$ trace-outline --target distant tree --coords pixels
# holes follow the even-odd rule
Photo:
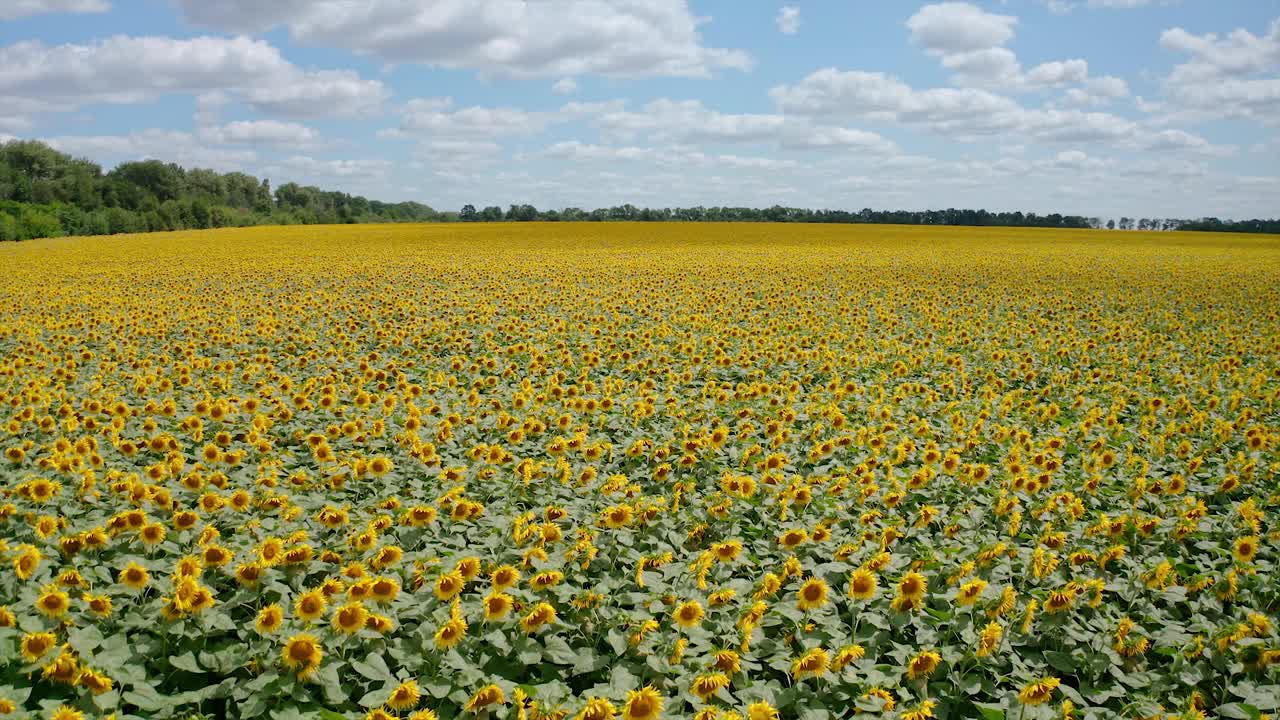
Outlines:
[[[479,214],[473,204],[467,204],[463,206],[458,215],[458,220],[465,222],[474,222],[480,219]]]
[[[1109,219],[1106,224],[1106,228],[1109,230],[1114,230],[1116,227],[1116,223],[1114,219]]]
[[[21,239],[30,239],[46,237],[57,237],[63,235],[63,229],[57,218],[52,214],[44,210],[30,206],[23,208],[18,218],[18,233]]]
[[[15,218],[5,212],[0,212],[0,241],[13,241],[23,239],[19,237],[18,224]]]

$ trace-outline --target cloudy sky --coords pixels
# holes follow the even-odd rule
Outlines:
[[[1021,0],[925,3],[896,0],[65,0],[0,0],[0,137],[38,138],[106,165],[144,157],[316,184],[387,200],[415,199],[439,208],[529,202],[541,207],[713,205],[907,208],[977,207],[1093,215],[1271,217],[1280,209],[1280,0]]]

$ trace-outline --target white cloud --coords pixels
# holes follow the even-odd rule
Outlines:
[[[953,73],[954,83],[964,86],[1023,91],[1040,90],[1084,83],[1088,81],[1088,63],[1081,58],[1046,62],[1024,71],[1015,53],[1002,45],[1013,39],[1017,18],[988,12],[973,4],[962,2],[945,2],[924,6],[906,22],[913,40],[930,54],[940,58],[942,65]]]
[[[685,0],[542,0],[533,3],[522,0],[369,0],[355,4],[346,0],[287,0],[267,4],[256,0],[175,0],[187,19],[198,24],[232,32],[260,31],[284,24],[295,42],[308,45],[343,48],[390,63],[419,63],[440,67],[475,70],[488,75],[511,77],[556,77],[593,74],[612,76],[705,76],[718,69],[747,69],[752,61],[743,51],[703,46],[698,25]]]
[[[54,148],[73,155],[90,157],[105,164],[148,159],[154,159],[177,163],[189,168],[199,167],[225,171],[243,170],[257,159],[257,154],[250,150],[230,150],[224,147],[211,147],[201,143],[200,139],[190,133],[160,129],[148,129],[126,135],[74,136],[62,136],[42,138]]]
[[[1106,161],[1091,157],[1087,153],[1078,150],[1060,151],[1054,158],[1051,164],[1053,167],[1078,170],[1101,169],[1107,165]]]
[[[25,17],[42,14],[65,13],[83,14],[90,13],[104,13],[111,9],[110,3],[105,0],[5,0],[0,7],[0,21],[10,21]]]
[[[307,155],[294,155],[269,169],[277,172],[271,174],[294,174],[306,177],[315,177],[364,180],[383,180],[393,168],[393,164],[387,160],[378,159],[338,160],[321,160]]]
[[[966,2],[944,2],[925,6],[908,19],[906,25],[911,33],[912,40],[927,50],[940,54],[964,53],[1002,45],[1013,37],[1017,18],[1012,16],[989,13],[974,5]]]
[[[632,146],[622,147],[612,147],[586,143],[576,140],[556,142],[541,152],[543,156],[567,160],[598,161],[625,160],[634,160],[641,159],[650,155],[651,149]]]
[[[745,156],[734,154],[709,154],[688,146],[674,146],[667,148],[598,145],[575,140],[556,142],[537,154],[537,156],[583,163],[644,162],[676,168],[724,168],[742,170],[780,170],[797,168],[800,164],[793,160],[756,156]]]
[[[793,35],[798,32],[800,24],[800,9],[795,6],[781,6],[775,21],[780,32],[787,35]]]
[[[828,68],[814,72],[795,85],[774,87],[769,94],[783,112],[803,115],[856,117],[909,124],[932,124],[940,127],[964,124],[980,125],[984,119],[1017,112],[1020,106],[1010,99],[977,88],[941,88],[917,91],[897,78],[879,72],[847,71]]]
[[[562,78],[553,84],[552,88],[553,92],[560,94],[571,94],[577,91],[578,86],[575,80],[571,78]]]
[[[825,119],[858,119],[909,126],[920,126],[941,134],[966,139],[996,134],[1049,143],[1076,143],[1097,142],[1144,149],[1168,146],[1168,142],[1151,141],[1151,133],[1136,122],[1114,114],[1069,108],[1026,108],[1006,97],[976,88],[940,88],[917,90],[896,78],[880,73],[838,70],[831,68],[813,73],[795,85],[774,87],[769,93],[783,113]],[[1206,142],[1202,144],[1187,141],[1177,146],[1181,149],[1226,152]],[[1118,83],[1104,82],[1094,90],[1101,93],[1119,93],[1123,89]]]
[[[530,111],[507,107],[485,107],[477,106],[455,109],[452,98],[426,98],[410,100],[404,107],[400,127],[391,137],[407,137],[413,134],[428,134],[444,137],[471,136],[490,138],[502,136],[534,134],[544,129],[556,119],[555,114]]]
[[[251,88],[246,94],[246,100],[253,108],[266,113],[289,117],[354,116],[375,114],[390,94],[380,81],[363,79],[352,70],[325,70],[300,75],[291,81]]]
[[[1123,79],[1113,76],[1102,76],[1086,80],[1083,87],[1071,88],[1064,93],[1063,101],[1069,106],[1084,107],[1105,105],[1114,101],[1129,96],[1129,86]]]
[[[1161,46],[1169,50],[1191,56],[1189,60],[1176,66],[1164,82],[1164,91],[1175,117],[1182,114],[1200,117],[1229,117],[1255,119],[1275,125],[1280,114],[1280,18],[1272,22],[1266,35],[1258,36],[1244,29],[1236,29],[1223,38],[1213,33],[1197,36],[1179,27],[1167,30],[1160,37]]]
[[[286,60],[277,49],[264,41],[245,38],[196,37],[188,38],[114,36],[91,44],[46,45],[33,40],[0,48],[0,102],[24,100],[45,110],[67,110],[94,103],[142,103],[170,93],[204,93],[214,91],[241,91],[257,109],[284,115],[350,115],[380,103],[387,93],[380,82],[360,80],[352,71],[305,72]]]
[[[1036,87],[1056,87],[1064,85],[1084,83],[1088,77],[1088,65],[1086,61],[1077,59],[1073,60],[1047,62],[1032,68],[1026,75],[1026,82]]]
[[[234,121],[221,126],[200,128],[196,135],[203,141],[215,144],[241,144],[302,147],[315,145],[321,137],[317,131],[301,124],[271,120],[257,120],[253,121]]]
[[[782,147],[788,149],[854,149],[877,154],[887,154],[897,151],[895,144],[876,133],[859,129],[820,125],[818,126],[799,126],[794,130],[788,130],[781,142]]]
[[[620,110],[603,113],[596,121],[609,136],[626,138],[641,134],[662,141],[680,140],[721,141],[754,141],[777,137],[786,120],[778,114],[729,114],[709,109],[699,100],[676,101],[664,98],[647,103],[639,112]]]

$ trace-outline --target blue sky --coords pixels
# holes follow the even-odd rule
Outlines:
[[[438,208],[531,202],[539,207],[714,204],[860,208],[973,207],[1120,217],[1276,216],[1280,194],[1280,0],[1021,0],[935,3],[858,0],[366,0],[3,0],[0,4],[0,137],[39,138],[105,165],[144,157],[319,185],[388,200],[414,199]]]

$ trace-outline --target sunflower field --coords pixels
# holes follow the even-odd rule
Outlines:
[[[1152,718],[1259,718],[1280,710],[1280,245],[1276,237],[924,227],[544,223],[273,228],[33,241],[0,248],[0,714],[45,719],[115,718],[645,720]]]

